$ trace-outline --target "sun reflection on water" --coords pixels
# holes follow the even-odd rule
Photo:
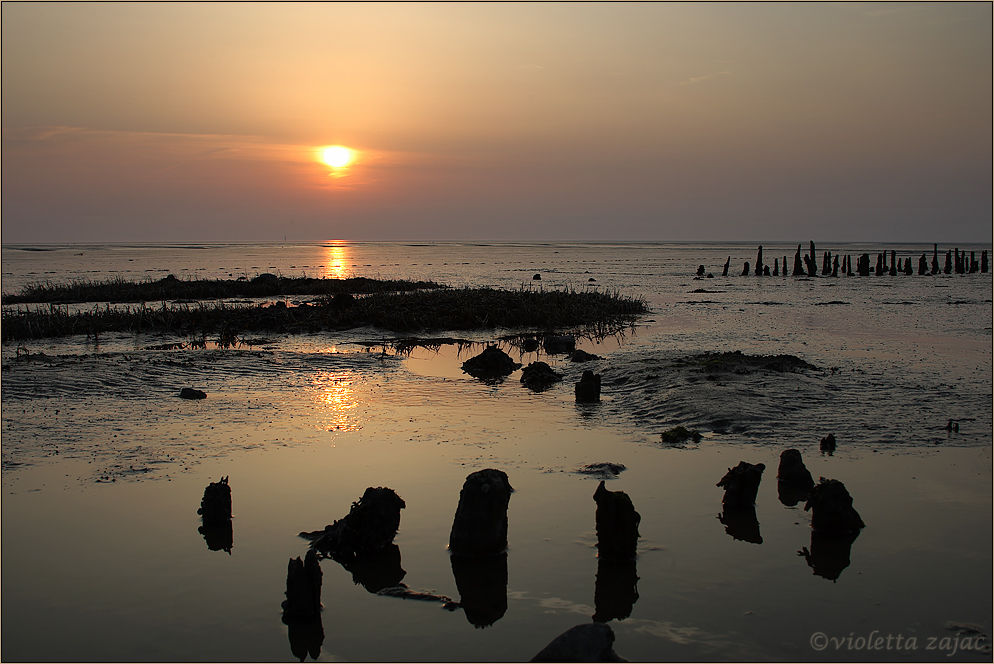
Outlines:
[[[348,262],[350,258],[348,250],[348,245],[341,241],[336,240],[329,243],[326,247],[325,270],[324,278],[341,279],[347,278],[351,276],[351,272],[348,268]]]
[[[357,431],[362,428],[359,407],[365,402],[355,387],[358,378],[353,372],[323,372],[314,379],[313,384],[316,389],[316,399],[319,405],[319,411],[324,416],[320,418],[323,428],[329,431],[337,430],[344,431]]]

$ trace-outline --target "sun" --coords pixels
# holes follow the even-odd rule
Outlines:
[[[331,146],[320,149],[321,161],[334,168],[340,168],[346,166],[352,159],[352,151],[347,148],[339,146]]]

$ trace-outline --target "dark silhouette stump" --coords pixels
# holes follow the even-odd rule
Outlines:
[[[471,473],[466,479],[460,493],[458,505],[450,534],[449,549],[454,555],[498,555],[506,549],[508,525],[507,512],[510,495],[513,490],[504,471],[487,469]]]
[[[804,464],[799,451],[795,449],[789,449],[782,452],[777,476],[778,482],[778,496],[782,504],[786,506],[794,506],[803,500],[807,500],[814,485],[814,481],[810,473]]]
[[[229,522],[232,517],[231,510],[231,491],[228,481],[228,477],[223,477],[217,482],[211,482],[205,489],[200,508],[197,513],[201,516],[204,524],[221,525],[225,522]]]
[[[392,489],[368,487],[359,501],[352,504],[348,515],[328,526],[323,531],[301,532],[300,536],[311,541],[312,548],[337,561],[351,560],[357,556],[377,551],[392,543],[399,528],[400,518],[400,510],[406,507],[405,503]]]
[[[812,511],[812,527],[815,531],[827,535],[848,535],[859,532],[865,525],[857,511],[853,507],[853,500],[842,482],[832,479],[820,478],[819,483],[814,486],[804,509]]]
[[[284,622],[300,619],[307,619],[319,615],[321,610],[321,597],[322,573],[316,552],[312,549],[307,552],[303,561],[300,557],[289,559],[286,584],[286,600],[282,603]]]
[[[725,489],[723,500],[723,505],[728,508],[742,508],[754,506],[765,465],[763,464],[751,464],[742,461],[734,468],[730,468],[725,475],[716,485]]]
[[[601,378],[599,374],[595,374],[589,370],[585,370],[582,375],[580,381],[575,384],[575,401],[578,403],[595,403],[600,401]]]
[[[610,491],[606,489],[604,479],[599,484],[593,496],[597,506],[595,516],[599,558],[616,561],[629,561],[635,559],[639,533],[638,528],[641,518],[628,495],[620,491]]]

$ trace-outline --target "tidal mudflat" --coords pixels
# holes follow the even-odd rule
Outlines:
[[[16,347],[3,348],[3,659],[13,661],[294,661],[299,659],[381,661],[527,661],[572,626],[605,619],[615,635],[614,652],[628,660],[955,661],[989,659],[991,563],[990,322],[990,281],[855,280],[701,280],[667,272],[646,288],[653,311],[622,335],[578,344],[599,359],[572,363],[566,355],[502,345],[516,363],[547,362],[564,380],[538,392],[520,384],[520,368],[501,381],[480,381],[460,368],[500,334],[485,330],[462,335],[479,345],[445,344],[398,354],[382,330],[290,335],[260,347],[147,350],[165,340],[145,334],[33,342],[31,358],[18,360]],[[395,543],[406,588],[463,604],[482,596],[491,608],[486,621],[464,608],[371,592],[369,578],[330,559],[322,560],[320,637],[293,630],[281,620],[288,562],[309,550],[299,532],[316,531],[344,516],[368,487],[391,487],[405,502]],[[446,547],[466,475],[488,467],[504,471],[511,486],[505,583],[468,584]],[[846,547],[824,547],[812,535],[810,510],[782,502],[775,477],[781,452],[796,448],[813,476],[841,480],[866,526]],[[626,492],[641,516],[634,573],[611,574],[598,561],[594,494],[602,478],[607,489]],[[740,461],[766,466],[747,528],[728,518],[717,482]],[[227,547],[204,531],[197,512],[207,484],[228,477],[233,515]],[[571,269],[579,275],[599,263],[570,263],[548,248],[522,259],[522,273]],[[601,374],[601,402],[577,405],[572,387],[585,369]],[[596,274],[603,281],[636,280],[630,262]],[[940,309],[956,316],[925,318],[939,297],[963,303]],[[597,462],[625,468],[599,476],[580,471]],[[700,440],[663,437],[679,425],[701,434]],[[204,390],[205,399],[180,399],[182,386]],[[829,432],[837,439],[834,452],[820,449]]]

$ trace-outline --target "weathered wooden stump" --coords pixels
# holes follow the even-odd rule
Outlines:
[[[983,250],[981,255],[980,270],[983,273],[987,273],[989,270],[989,261],[988,254],[987,250]]]
[[[462,488],[450,535],[449,548],[452,553],[458,555],[498,555],[506,549],[508,526],[507,512],[510,495],[513,490],[504,471],[487,469],[471,473],[466,479]]]
[[[232,519],[231,506],[231,492],[227,475],[216,482],[211,482],[205,489],[200,508],[196,511],[202,517],[204,524],[221,524]]]
[[[750,265],[748,261],[744,262],[744,267],[741,276],[746,276],[750,274]]]
[[[857,270],[859,276],[870,276],[870,259],[869,254],[865,253],[858,259]]]
[[[923,252],[919,260],[918,275],[920,276],[928,274],[928,263],[926,253]]]
[[[773,276],[779,276],[779,259],[775,257],[773,272]]]
[[[610,560],[627,561],[635,559],[639,533],[638,528],[641,518],[628,495],[620,491],[610,491],[606,489],[604,479],[599,484],[593,496],[597,506],[595,516],[596,529],[598,541],[598,557]]]
[[[730,255],[723,267],[723,271],[722,275],[723,277],[727,277],[728,276],[728,272],[730,265]]]
[[[368,487],[358,502],[353,503],[348,514],[322,531],[302,532],[300,536],[311,541],[311,547],[336,560],[350,560],[358,555],[375,552],[392,543],[399,528],[400,518],[400,510],[406,507],[406,503],[391,489],[382,487],[376,488]]]
[[[696,272],[697,276],[703,276],[705,273],[705,266],[700,264]]]
[[[838,255],[834,255],[834,261],[832,266],[831,277],[839,277],[839,270],[840,266],[839,259]]]
[[[762,245],[759,245],[758,250],[756,263],[755,268],[755,275],[758,276],[764,275],[763,250]]]
[[[814,481],[810,473],[804,464],[799,451],[795,449],[788,449],[781,453],[777,477],[778,481],[778,497],[783,505],[793,506],[802,501],[806,501],[814,485]]]
[[[575,401],[578,403],[595,403],[600,401],[601,382],[601,378],[599,374],[595,374],[589,370],[585,370],[581,376],[581,380],[575,384]]]
[[[315,551],[310,548],[302,562],[300,557],[289,559],[286,584],[286,600],[281,604],[284,611],[284,621],[309,618],[319,615],[321,610],[321,598],[322,572]]]
[[[951,274],[953,269],[952,260],[952,252],[947,249],[944,268],[943,269],[943,273],[947,275]]]
[[[801,255],[801,246],[799,243],[797,250],[795,254],[793,267],[792,276],[804,276],[805,272],[802,262]]]
[[[816,531],[828,535],[845,535],[859,532],[865,525],[857,512],[853,507],[853,500],[841,481],[830,479],[820,478],[819,483],[814,486],[804,509],[812,511],[812,528]]]
[[[829,433],[826,437],[822,438],[820,442],[820,451],[834,452],[836,448],[836,439],[833,433]]]
[[[743,461],[734,468],[729,468],[727,474],[715,485],[725,489],[723,500],[723,505],[733,508],[748,507],[754,505],[765,466],[764,464],[750,464]]]
[[[816,253],[815,244],[812,239],[810,242],[810,248],[809,259],[807,262],[808,272],[808,276],[813,277],[817,275]]]

